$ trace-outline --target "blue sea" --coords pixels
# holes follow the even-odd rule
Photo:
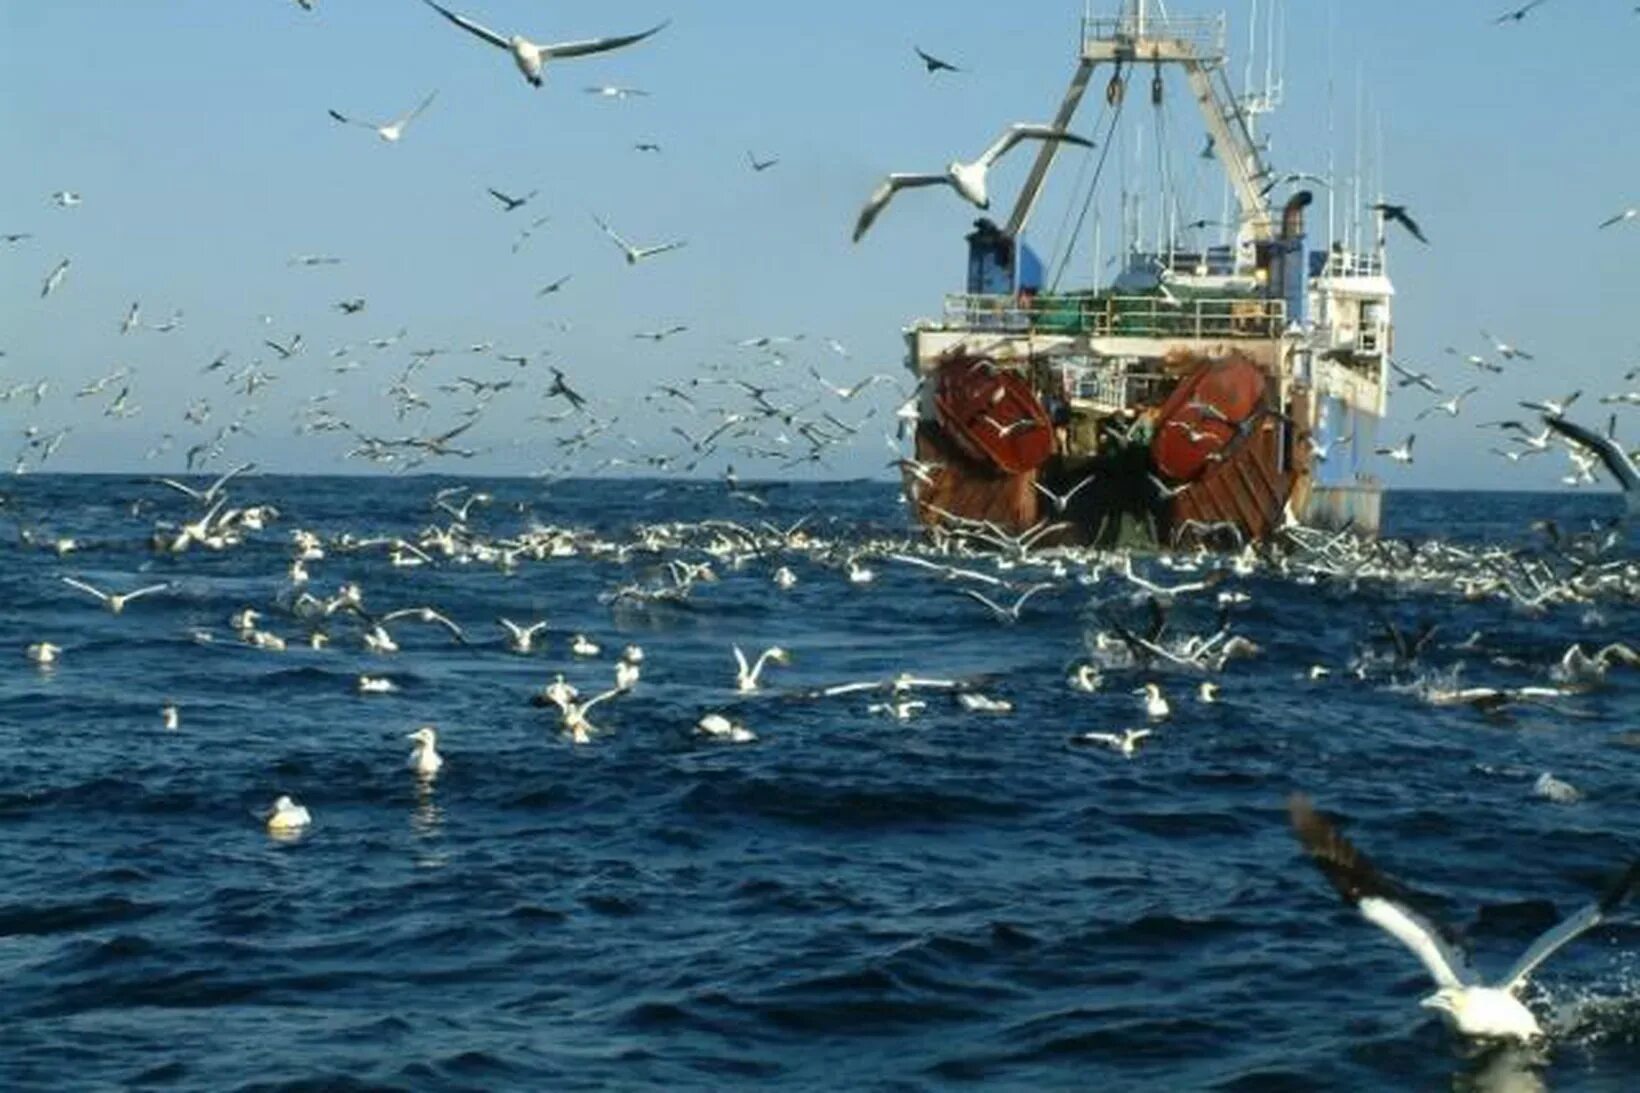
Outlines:
[[[1111,617],[1143,622],[1123,577],[1072,562],[1007,625],[935,573],[886,557],[911,533],[894,485],[764,483],[733,494],[720,483],[498,480],[468,483],[494,496],[468,513],[473,535],[495,544],[537,525],[574,531],[575,554],[390,566],[389,541],[451,522],[430,503],[446,478],[239,478],[230,505],[273,504],[280,516],[230,549],[154,552],[151,533],[200,511],[188,497],[145,478],[35,476],[0,489],[0,1089],[576,1089],[1629,1090],[1640,1088],[1640,906],[1631,906],[1545,964],[1526,998],[1554,1034],[1540,1051],[1466,1048],[1417,1003],[1432,987],[1414,958],[1338,899],[1287,830],[1285,798],[1302,790],[1467,938],[1482,969],[1500,973],[1543,928],[1592,897],[1640,845],[1640,670],[1614,664],[1601,687],[1494,715],[1426,703],[1409,683],[1436,671],[1472,685],[1542,685],[1570,643],[1640,642],[1640,605],[1616,596],[1535,611],[1393,575],[1301,581],[1260,571],[1177,601],[1169,626],[1200,634],[1218,626],[1217,592],[1246,593],[1229,617],[1262,651],[1223,670],[1221,702],[1201,705],[1189,671],[1109,668],[1098,693],[1071,690],[1065,676]],[[1618,511],[1611,495],[1395,494],[1386,499],[1386,536],[1543,553],[1545,516],[1568,535]],[[467,641],[410,618],[390,624],[400,652],[366,652],[357,618],[299,619],[288,571],[297,527],[325,541],[307,587],[320,598],[356,581],[369,614],[430,605],[462,627]],[[969,713],[939,691],[906,721],[867,712],[882,695],[812,696],[813,690],[902,673],[968,680],[1013,712]],[[633,642],[646,652],[638,687],[588,714],[603,732],[577,746],[530,696],[560,672],[586,695],[609,687],[616,654]],[[702,520],[788,526],[804,516],[813,547],[713,559]],[[1349,670],[1387,624],[1438,627],[1415,665],[1361,679]],[[1154,680],[1174,707],[1135,756],[1067,744],[1073,734],[1144,725],[1137,688]],[[684,601],[611,600],[619,587],[667,582],[667,560],[713,563]],[[735,692],[734,645],[789,650],[754,695]],[[433,724],[447,765],[430,784],[407,771],[408,732]],[[280,793],[308,807],[314,822],[297,839],[270,838],[262,816]],[[746,724],[756,743],[719,744],[691,731],[707,711]],[[167,582],[115,615],[62,576],[118,591]],[[550,624],[529,656],[507,651],[499,617]],[[251,606],[284,652],[243,644],[229,618]],[[675,547],[623,551],[639,526],[684,523]],[[1533,789],[1547,772],[1581,794],[1561,803]],[[64,649],[48,670],[23,655],[40,640]],[[1138,569],[1163,585],[1192,579],[1144,558]],[[391,678],[395,694],[359,694],[359,674]],[[854,551],[876,580],[851,584],[842,563]],[[576,633],[603,647],[596,659],[569,654]],[[1044,572],[1021,565],[999,575],[1024,587]],[[770,582],[780,564],[799,579],[786,591]]]

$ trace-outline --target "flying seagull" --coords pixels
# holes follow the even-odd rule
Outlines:
[[[1049,126],[1023,123],[1012,125],[973,163],[952,162],[942,174],[893,173],[874,191],[860,215],[852,237],[856,243],[862,238],[899,189],[943,184],[951,186],[965,199],[981,209],[988,209],[990,203],[987,185],[988,170],[1004,154],[1023,140],[1061,141],[1091,148],[1092,142],[1071,132]]]
[[[750,165],[754,172],[760,173],[769,169],[776,165],[780,162],[778,158],[772,158],[764,160],[759,160],[752,151],[747,151],[747,157]]]
[[[388,123],[378,124],[351,118],[333,109],[328,110],[329,115],[339,123],[357,126],[373,130],[384,142],[395,143],[401,138],[407,126],[419,116],[437,97],[438,92],[435,90],[410,112]]]
[[[1630,207],[1606,219],[1598,225],[1601,230],[1625,222],[1640,218],[1640,207]]]
[[[1544,416],[1545,424],[1554,431],[1594,452],[1623,489],[1628,512],[1631,516],[1640,514],[1640,470],[1626,450],[1613,438],[1599,434],[1585,427],[1558,416]]]
[[[55,266],[44,281],[41,294],[42,298],[48,296],[59,287],[70,265],[70,259],[64,258]]]
[[[1494,25],[1500,25],[1510,22],[1518,23],[1524,20],[1528,13],[1546,1],[1544,0],[1529,0],[1523,6],[1503,14],[1494,19]]]
[[[1469,966],[1464,954],[1451,945],[1438,927],[1411,908],[1406,888],[1384,875],[1300,794],[1289,798],[1289,815],[1297,837],[1319,869],[1346,902],[1413,952],[1435,981],[1439,990],[1421,1000],[1420,1005],[1437,1010],[1457,1032],[1472,1038],[1534,1040],[1544,1035],[1536,1019],[1517,996],[1537,967],[1553,953],[1609,916],[1640,880],[1640,860],[1630,864],[1621,878],[1598,898],[1541,935],[1494,986],[1485,985]]]
[[[430,0],[423,0],[426,4],[457,26],[497,47],[508,50],[527,81],[536,88],[542,86],[544,65],[551,59],[589,55],[626,47],[648,38],[668,26],[669,20],[640,33],[613,37],[547,44],[535,43],[519,35],[505,37]]]
[[[918,47],[914,46],[915,53],[924,63],[929,74],[935,74],[942,70],[957,73],[963,71],[959,67],[929,54]]]
[[[1421,243],[1428,245],[1428,241],[1415,221],[1408,213],[1406,206],[1380,202],[1370,206],[1373,210],[1382,213],[1386,220],[1400,224]]]
[[[489,194],[502,204],[504,212],[511,212],[529,202],[539,191],[534,190],[520,198],[510,196],[494,188],[486,188]]]
[[[629,265],[635,265],[641,260],[686,246],[686,241],[675,241],[648,247],[635,247],[600,218],[594,215],[593,219],[602,231],[622,249]]]

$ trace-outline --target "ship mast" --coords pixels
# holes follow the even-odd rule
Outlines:
[[[1254,243],[1272,239],[1275,227],[1260,187],[1268,174],[1251,131],[1249,116],[1230,85],[1226,71],[1225,22],[1223,16],[1204,18],[1178,18],[1152,13],[1151,0],[1126,0],[1123,14],[1114,18],[1084,18],[1079,64],[1053,124],[1068,129],[1099,64],[1114,65],[1118,78],[1124,66],[1142,62],[1183,67],[1238,202],[1243,229]],[[1044,142],[1009,218],[1006,231],[1015,237],[1026,227],[1059,149],[1059,142]]]

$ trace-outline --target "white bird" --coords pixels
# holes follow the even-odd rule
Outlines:
[[[1627,451],[1615,440],[1560,417],[1546,417],[1545,422],[1549,429],[1593,451],[1623,490],[1628,512],[1632,516],[1640,513],[1640,469]]]
[[[601,731],[587,720],[586,714],[598,704],[608,699],[622,695],[624,692],[617,688],[602,693],[583,703],[577,703],[572,699],[566,699],[558,703],[561,712],[562,728],[574,744],[587,744],[597,732]]]
[[[1640,877],[1640,860],[1630,864],[1620,879],[1597,899],[1540,935],[1495,985],[1486,985],[1470,967],[1463,953],[1449,944],[1438,927],[1408,905],[1405,888],[1378,872],[1371,862],[1300,794],[1289,798],[1289,813],[1296,835],[1314,862],[1347,903],[1414,953],[1434,980],[1439,990],[1421,1000],[1420,1005],[1436,1010],[1460,1034],[1473,1038],[1533,1041],[1545,1035],[1533,1014],[1517,997],[1536,968],[1560,948],[1605,919],[1623,900]]]
[[[527,626],[521,626],[502,616],[496,621],[508,631],[508,647],[511,652],[523,655],[529,654],[532,650],[534,636],[548,626],[547,621],[539,621]]]
[[[48,667],[55,664],[61,652],[61,647],[49,642],[41,642],[28,645],[25,650],[26,657],[32,662],[42,667]]]
[[[423,779],[430,779],[438,774],[444,763],[442,756],[436,751],[436,729],[431,725],[421,727],[405,737],[416,744],[408,758],[407,767]]]
[[[67,585],[95,596],[105,605],[112,614],[120,614],[128,602],[153,593],[166,590],[171,587],[169,583],[163,583],[147,586],[128,593],[120,594],[112,594],[104,592],[87,583],[72,577],[63,576],[62,581]]]
[[[1519,403],[1522,407],[1539,411],[1548,417],[1563,417],[1567,411],[1577,400],[1581,394],[1581,390],[1577,390],[1562,399],[1545,398],[1539,401],[1523,401]]]
[[[847,560],[845,572],[850,583],[859,584],[871,583],[875,578],[875,572],[868,567],[858,562],[855,558],[851,557]]]
[[[329,115],[339,123],[357,126],[373,130],[384,142],[393,143],[399,141],[408,125],[430,106],[439,93],[435,90],[428,95],[414,109],[398,118],[387,123],[377,124],[348,117],[333,109],[328,110]]]
[[[708,713],[700,718],[696,725],[697,733],[715,740],[731,743],[751,743],[758,739],[753,731],[738,723],[733,722],[722,714]]]
[[[631,97],[647,97],[650,92],[636,88],[608,85],[590,86],[584,89],[585,93],[611,99],[622,100]]]
[[[544,65],[551,59],[582,56],[613,50],[637,43],[657,33],[669,24],[665,22],[637,34],[550,44],[535,43],[519,35],[503,36],[430,0],[423,1],[454,24],[481,39],[510,52],[517,66],[528,82],[535,87],[542,86]]]
[[[1136,753],[1140,744],[1152,734],[1151,729],[1129,729],[1120,734],[1097,732],[1090,732],[1079,734],[1070,738],[1072,745],[1100,745],[1110,747],[1129,759]]]
[[[360,693],[367,694],[384,694],[397,692],[400,688],[391,678],[379,676],[361,675],[357,678],[357,688]]]
[[[624,657],[617,662],[615,669],[615,685],[617,689],[624,691],[630,691],[639,681],[641,674],[640,662],[631,660]]]
[[[1074,689],[1089,693],[1096,692],[1102,687],[1103,679],[1098,669],[1091,664],[1084,663],[1076,666],[1066,681]]]
[[[64,257],[50,272],[44,282],[41,293],[42,298],[47,297],[59,287],[70,265],[70,260]]]
[[[1092,142],[1074,133],[1044,125],[1016,124],[1011,126],[977,159],[969,164],[953,160],[942,174],[893,173],[873,192],[858,219],[853,236],[855,243],[861,239],[899,189],[948,184],[966,200],[984,210],[991,206],[987,184],[988,170],[999,158],[1023,140],[1061,141],[1091,148]]]
[[[578,633],[571,639],[570,650],[574,656],[591,658],[601,655],[601,647],[584,635]]]
[[[1005,607],[981,593],[967,588],[957,589],[960,593],[987,606],[999,621],[1006,624],[1013,624],[1019,621],[1021,611],[1025,603],[1037,592],[1055,587],[1050,581],[1029,586],[1011,605]]]
[[[83,200],[81,194],[77,192],[64,190],[53,193],[50,199],[61,208],[70,208],[80,205]]]
[[[1604,229],[1625,222],[1640,218],[1640,207],[1632,207],[1623,210],[1600,223],[1597,227]]]
[[[1420,420],[1436,412],[1443,412],[1454,418],[1458,416],[1463,399],[1479,390],[1479,387],[1471,386],[1447,400],[1433,404],[1419,413],[1414,420]]]
[[[1583,798],[1582,792],[1572,785],[1548,772],[1543,772],[1533,784],[1533,794],[1555,803],[1566,804],[1576,803]]]
[[[174,731],[178,729],[180,721],[179,709],[174,702],[167,701],[161,708],[162,725],[165,729]]]
[[[1409,435],[1401,445],[1391,448],[1375,448],[1375,454],[1385,456],[1393,461],[1405,464],[1411,464],[1413,460],[1412,450],[1416,435]]]
[[[1132,693],[1145,695],[1144,707],[1147,716],[1153,720],[1164,720],[1170,715],[1170,706],[1157,684],[1150,682]]]
[[[686,246],[687,242],[682,239],[652,246],[642,247],[633,245],[595,214],[593,218],[600,229],[622,250],[629,265],[636,265],[639,261]]]
[[[780,566],[773,575],[772,579],[774,584],[783,590],[789,589],[798,583],[798,579],[793,571],[788,566]]]
[[[742,693],[756,692],[759,688],[759,679],[766,664],[771,661],[784,666],[790,663],[789,655],[783,648],[776,646],[764,650],[753,664],[749,664],[744,652],[737,645],[732,647],[737,664],[737,690]]]
[[[276,799],[265,823],[269,832],[289,834],[299,831],[310,825],[311,816],[307,807],[297,804],[289,795],[282,795]]]
[[[1200,682],[1197,696],[1200,703],[1209,704],[1217,702],[1220,686],[1215,682],[1209,680]]]
[[[996,699],[976,691],[958,692],[957,700],[963,709],[972,712],[1005,713],[1013,712],[1013,703],[1003,699]]]

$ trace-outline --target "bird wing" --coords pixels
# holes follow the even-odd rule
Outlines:
[[[510,43],[507,38],[463,16],[449,10],[430,0],[423,1],[451,22],[472,34],[500,48],[510,49]]]
[[[504,205],[511,206],[516,203],[514,199],[494,188],[487,188],[487,192],[494,197]]]
[[[88,593],[105,602],[109,599],[108,594],[84,582],[72,577],[64,576],[61,581],[69,586]]]
[[[124,595],[123,599],[128,602],[155,592],[168,590],[170,587],[170,583],[160,583],[140,588]]]
[[[434,90],[427,96],[412,110],[397,120],[392,124],[402,127],[406,126],[428,108],[438,95],[438,91]]]
[[[376,128],[368,123],[351,118],[334,109],[329,109],[328,114],[336,121],[343,124],[355,125],[370,128]]]
[[[1056,587],[1050,582],[1042,582],[1034,585],[1025,590],[1016,601],[1012,613],[1016,616],[1028,600],[1038,592]]]
[[[169,478],[154,478],[155,483],[166,485],[189,496],[197,501],[202,501],[208,495],[207,491],[198,491],[189,486]]]
[[[604,221],[594,214],[592,218],[604,233],[614,241],[624,250],[630,252],[634,250],[631,244]]]
[[[619,688],[615,688],[597,695],[580,706],[580,711],[583,716],[596,705],[610,698],[621,696],[627,692]]]
[[[1092,141],[1066,130],[1038,124],[1016,124],[1011,126],[987,149],[978,162],[987,168],[1021,141],[1029,139],[1066,142],[1090,148],[1094,146]]]
[[[1640,504],[1640,472],[1628,455],[1615,441],[1576,423],[1557,416],[1546,416],[1543,420],[1549,428],[1562,435],[1581,444],[1595,452],[1607,469],[1619,483],[1627,495],[1631,507]]]
[[[853,241],[857,243],[869,229],[899,189],[920,187],[948,183],[946,175],[894,173],[888,176],[870,196],[859,217],[853,235]]]
[[[658,245],[632,249],[639,259],[649,257],[681,248],[687,245],[687,240],[678,240]]]
[[[1640,880],[1640,859],[1629,865],[1620,878],[1597,899],[1551,928],[1536,939],[1499,983],[1501,987],[1512,992],[1522,987],[1529,976],[1539,965],[1557,950],[1600,922],[1625,900],[1630,891]]]
[[[621,48],[639,42],[652,36],[669,25],[670,19],[645,31],[634,34],[545,45],[541,50],[544,57],[570,57],[594,54]]]
[[[738,664],[740,675],[745,677],[749,672],[749,665],[743,652],[738,645],[732,647],[734,656]]]
[[[1296,836],[1319,869],[1344,899],[1414,953],[1441,987],[1462,987],[1475,982],[1463,954],[1447,943],[1440,929],[1407,905],[1405,888],[1378,871],[1371,861],[1342,835],[1331,822],[1316,812],[1307,797],[1295,793],[1289,800],[1289,814]]]
[[[998,616],[1004,618],[1008,617],[1009,612],[981,593],[971,589],[961,588],[958,592],[982,603]]]

